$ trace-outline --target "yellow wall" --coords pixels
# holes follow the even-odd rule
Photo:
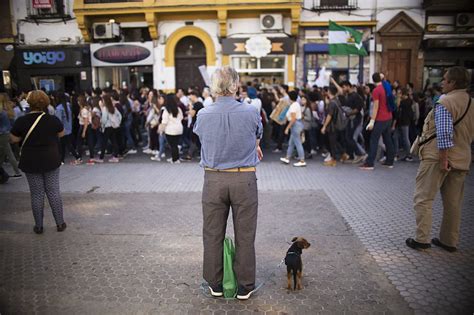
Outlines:
[[[209,34],[200,28],[193,26],[184,26],[171,34],[166,43],[165,52],[165,66],[170,67],[174,67],[175,59],[175,48],[178,42],[183,38],[187,36],[194,36],[200,39],[204,44],[206,48],[206,60],[207,66],[215,66],[216,61],[216,57],[215,48],[213,41]]]

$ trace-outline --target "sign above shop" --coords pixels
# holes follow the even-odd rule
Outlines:
[[[98,44],[91,44],[91,56],[92,66],[117,66],[140,65],[153,65],[153,42],[147,42],[143,43],[139,42],[131,42],[129,43],[120,43]]]
[[[250,55],[255,56],[250,53],[247,47],[248,42],[250,42],[249,49],[254,52],[259,51],[268,50],[268,42],[270,42],[270,51],[261,57],[262,57],[268,54],[271,55],[288,55],[294,53],[295,40],[292,38],[284,37],[280,37],[268,38],[262,35],[258,35],[250,38],[226,38],[222,39],[222,46],[223,54],[228,55]],[[262,43],[253,44],[255,38],[260,38],[263,37]]]
[[[89,67],[90,65],[89,46],[80,46],[74,47],[59,46],[55,47],[28,47],[15,49],[15,53],[18,63],[18,67],[27,69],[34,68],[74,68]]]
[[[261,35],[257,35],[249,38],[245,43],[245,49],[248,54],[253,57],[260,58],[267,56],[272,50],[272,44],[270,40],[265,36]]]
[[[32,0],[33,4],[33,8],[36,9],[51,9],[52,7],[52,0]]]

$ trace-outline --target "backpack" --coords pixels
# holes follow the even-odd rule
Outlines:
[[[112,128],[117,129],[115,128],[119,128],[121,125],[122,117],[121,113],[117,110],[115,110],[114,114],[109,114],[110,119]]]
[[[335,123],[335,127],[337,131],[340,131],[345,130],[349,120],[347,116],[345,111],[342,108],[338,99],[336,97],[335,100],[337,109],[337,113]]]
[[[392,113],[397,111],[397,107],[396,104],[395,99],[392,92],[392,88],[389,82],[383,80],[382,83],[386,96],[387,106],[389,111],[392,112]]]

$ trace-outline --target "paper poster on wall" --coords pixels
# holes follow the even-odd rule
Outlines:
[[[210,80],[209,75],[207,71],[206,65],[202,65],[198,67],[198,68],[204,81],[207,86],[210,86]]]

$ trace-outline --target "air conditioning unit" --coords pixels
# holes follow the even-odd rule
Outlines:
[[[110,39],[121,36],[120,35],[120,28],[118,24],[116,23],[104,22],[106,23],[93,23],[93,35],[94,39]]]
[[[283,18],[281,14],[261,14],[260,17],[260,24],[261,30],[266,31],[283,30]]]
[[[456,15],[456,26],[459,27],[474,27],[474,13],[461,13]]]

